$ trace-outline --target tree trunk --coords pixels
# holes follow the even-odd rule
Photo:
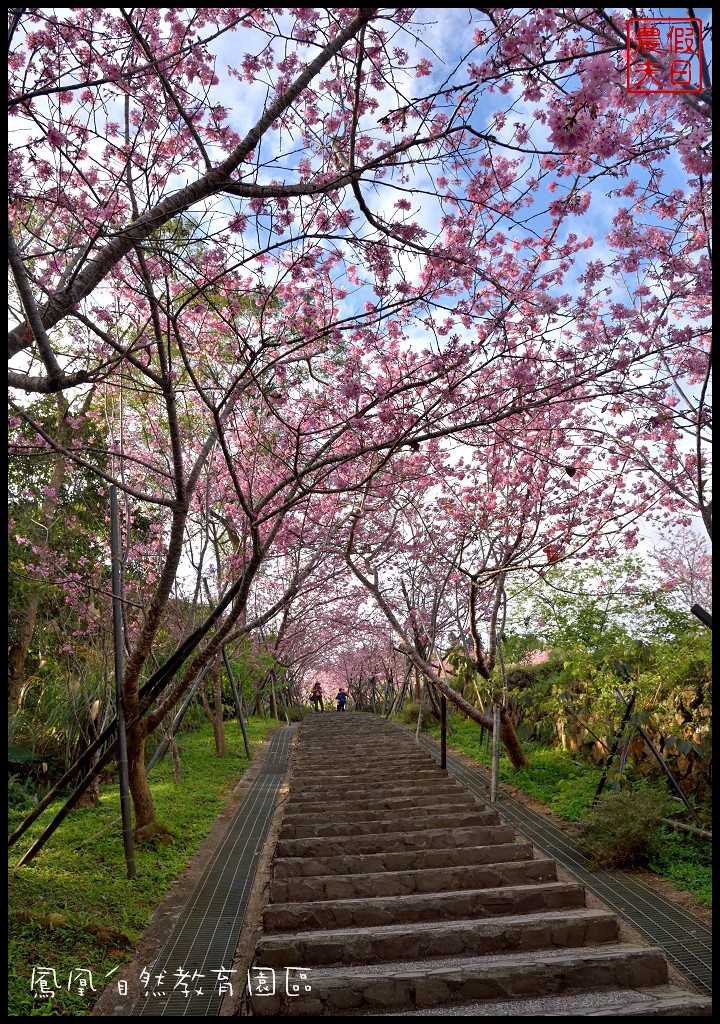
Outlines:
[[[20,629],[19,639],[14,643],[9,653],[8,664],[9,668],[8,691],[8,712],[10,716],[17,712],[22,694],[25,678],[25,665],[34,634],[40,598],[39,588],[36,588],[31,595]],[[63,455],[56,454],[50,484],[51,492],[45,496],[39,521],[45,525],[45,533],[38,545],[43,553],[49,549],[50,541],[50,524],[53,520],[58,503],[58,497],[64,481],[66,465]]]
[[[500,736],[513,766],[517,770],[529,766],[529,762],[525,754],[514,726],[505,708],[501,708],[501,723]]]
[[[227,746],[224,731],[221,674],[221,666],[220,661],[218,658],[212,670],[212,676],[215,711],[213,725],[215,737],[216,751],[218,757],[223,757],[227,756]]]
[[[277,704],[274,683],[274,671],[270,677],[270,693],[269,697],[270,709],[270,717],[274,719],[278,719]]]
[[[135,830],[150,824],[155,818],[154,805],[145,769],[145,745],[147,737],[146,723],[141,720],[128,731],[127,742],[129,786],[136,818],[135,823]]]
[[[434,686],[471,719],[477,722],[491,733],[493,729],[493,716],[480,711],[465,699],[437,674],[429,663],[425,662],[409,643],[402,642],[399,649],[412,661],[415,666]],[[513,725],[504,708],[501,713],[501,738],[505,746],[512,765],[516,771],[530,766]]]
[[[95,807],[99,805],[100,791],[100,774],[96,773],[93,777],[90,784],[78,803],[78,806]],[[88,732],[88,746],[97,739],[102,731],[99,720],[99,704],[95,703],[91,709]],[[100,753],[98,750],[90,759],[88,770],[91,771],[95,768],[100,757]]]
[[[213,686],[214,710],[211,708],[203,685],[201,692],[201,697],[204,708],[213,727],[214,737],[217,757],[227,757],[227,747],[224,732],[221,690],[220,661],[216,660],[210,672]]]
[[[180,753],[175,740],[174,734],[171,732],[168,737],[171,768],[174,784],[180,784],[182,780],[182,768],[181,764]]]

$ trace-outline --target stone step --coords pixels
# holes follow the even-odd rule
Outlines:
[[[334,749],[325,744],[323,751],[319,753],[313,749],[316,744],[315,739],[307,751],[302,746],[298,746],[295,767],[301,771],[318,770],[326,770],[330,767],[345,772],[353,770],[367,770],[370,765],[381,766],[387,765],[400,766],[407,764],[432,764],[436,763],[424,749],[418,747],[399,749],[396,743],[388,747],[373,742],[370,749],[354,750],[348,745]],[[353,764],[352,759],[357,755],[359,759],[357,764]]]
[[[493,810],[460,811],[454,814],[431,813],[421,816],[409,809],[405,814],[383,819],[376,818],[369,821],[283,824],[279,833],[279,840],[371,835],[445,829],[466,828],[479,825],[496,825],[500,823],[499,815]]]
[[[580,883],[551,882],[536,884],[511,885],[490,889],[461,889],[456,891],[385,897],[380,896],[299,903],[272,903],[265,910],[263,920],[266,933],[299,930],[361,928],[421,922],[436,922],[460,919],[504,917],[581,908],[585,906],[585,889]]]
[[[556,996],[498,1001],[476,1001],[465,1003],[453,1003],[426,1009],[394,1012],[392,1016],[435,1016],[442,1015],[465,1016],[576,1016],[712,1016],[712,998],[688,992],[671,985],[649,988],[627,988],[567,994]],[[384,1012],[351,1010],[353,1016],[388,1015]],[[347,1015],[339,1010],[337,1016]]]
[[[251,989],[252,1015],[472,1015],[476,1016],[711,1015],[709,999],[669,987],[666,957],[657,948],[619,943],[619,917],[607,910],[585,907],[585,890],[579,882],[558,881],[554,861],[535,858],[531,844],[518,840],[513,827],[501,823],[495,808],[472,796],[399,730],[371,716],[334,714],[313,716],[301,730],[275,856],[270,896],[252,970],[277,980],[273,997]]]
[[[511,853],[520,857],[523,853],[529,858],[492,863],[410,870],[338,875],[322,875],[292,878],[274,878],[271,884],[270,895],[271,903],[284,903],[378,897],[397,897],[417,893],[425,894],[447,892],[465,889],[494,889],[506,885],[517,885],[556,881],[557,873],[555,862],[548,859],[532,860],[532,849],[524,843],[495,848],[499,854]]]
[[[290,779],[290,788],[310,789],[314,787],[324,789],[346,789],[350,787],[362,789],[379,784],[395,784],[415,780],[450,778],[444,770],[427,763],[416,766],[398,766],[389,771],[377,769],[361,772],[350,771],[346,773],[339,773],[331,769],[321,772],[293,773]]]
[[[354,769],[365,772],[370,764],[381,768],[387,765],[400,766],[411,764],[437,764],[427,752],[418,748],[398,750],[396,741],[386,745],[373,743],[369,751],[366,745],[362,750],[353,750],[349,744],[344,744],[334,749],[325,742],[323,752],[319,754],[314,749],[316,743],[314,738],[307,751],[299,744],[294,764],[301,771],[318,770],[327,771],[330,767],[346,773]],[[352,764],[352,759],[356,756],[360,758],[357,764]]]
[[[313,736],[301,736],[297,748],[298,754],[308,754],[319,761],[328,755],[343,755],[347,752],[351,757],[374,757],[376,753],[386,751],[396,758],[400,754],[423,754],[422,747],[409,736],[404,736],[397,742],[397,733],[390,735],[384,732],[378,734],[370,733],[344,733],[338,729],[328,729],[325,735],[316,732]]]
[[[426,772],[410,772],[406,774],[378,779],[374,778],[363,780],[352,779],[345,783],[338,783],[331,779],[304,785],[290,780],[289,792],[292,797],[299,794],[306,794],[308,798],[326,798],[345,799],[350,795],[357,794],[361,796],[367,793],[389,795],[397,794],[398,791],[423,793],[427,792],[432,793],[445,791],[452,792],[461,788],[457,781],[440,770],[434,771],[430,770]]]
[[[496,841],[495,833],[506,835],[507,826],[494,824],[461,828],[426,829],[419,832],[408,832],[301,839],[278,840],[276,854],[277,858],[323,858],[346,855],[388,853],[414,850],[425,852],[429,850],[448,849],[466,846],[483,846]]]
[[[383,806],[374,810],[363,809],[353,810],[345,806],[332,809],[323,808],[319,811],[310,812],[306,811],[296,812],[288,810],[283,817],[283,824],[293,825],[298,824],[328,824],[334,822],[370,821],[387,819],[390,815],[395,816],[405,815],[415,817],[443,812],[471,813],[493,808],[489,804],[471,795],[458,794],[450,798],[444,799],[441,803],[431,798],[422,804],[410,798],[401,798],[393,803],[384,800],[383,804],[392,803],[387,807]]]
[[[301,745],[298,749],[294,770],[305,773],[316,771],[338,770],[345,774],[354,771],[368,771],[371,766],[381,770],[388,766],[399,767],[410,765],[438,765],[428,753],[421,749],[397,751],[397,743],[388,748],[383,748],[374,743],[372,750],[357,751],[362,755],[357,765],[352,764],[353,751],[345,746],[331,753],[326,751],[319,755],[304,752]]]
[[[370,794],[361,797],[354,793],[351,800],[345,798],[328,801],[315,798],[307,800],[295,797],[286,804],[288,816],[309,813],[342,813],[346,808],[349,813],[362,810],[377,810],[407,807],[436,807],[458,806],[468,803],[469,797],[459,786],[458,789],[441,795],[433,794],[415,794],[388,796],[382,795],[374,796]]]
[[[321,754],[305,752],[302,747],[298,747],[293,769],[305,772],[328,772],[337,771],[346,774],[356,771],[385,770],[413,765],[438,766],[438,762],[426,751],[418,748],[398,750],[397,744],[384,748],[373,742],[371,746],[356,750],[345,746],[334,749],[326,747]]]
[[[614,989],[653,988],[667,984],[667,965],[660,951],[655,948],[629,945],[615,945],[606,947],[518,952],[501,956],[453,957],[433,962],[404,960],[375,965],[310,968],[298,996],[287,998],[279,985],[274,996],[251,996],[252,1012],[257,1015],[342,1015],[364,1010],[386,1011],[395,1008],[426,1008],[470,1001],[511,1000]]]
[[[404,850],[371,854],[354,854],[342,853],[337,855],[311,858],[305,857],[278,857],[274,865],[274,878],[306,877],[317,875],[336,875],[413,870],[494,863],[506,860],[525,860],[532,856],[528,845],[516,843],[514,829],[510,826],[498,826],[489,830],[488,842],[482,845],[437,849]]]
[[[378,736],[382,739],[386,738],[391,729],[394,733],[396,727],[391,723],[383,720],[371,713],[364,717],[355,714],[351,717],[340,718],[337,714],[333,713],[324,719],[314,713],[303,720],[308,725],[326,729],[332,739],[340,735],[347,735],[352,738],[361,738],[369,734]]]
[[[362,797],[368,794],[379,795],[399,795],[403,793],[420,793],[424,791],[432,793],[456,791],[458,787],[455,780],[445,777],[440,773],[413,773],[382,781],[350,779],[345,783],[334,780],[326,783],[313,783],[306,785],[300,782],[291,781],[288,787],[289,799],[301,798],[305,799],[347,801],[356,794]]]
[[[403,958],[424,959],[465,955],[495,955],[509,951],[527,951],[560,947],[568,949],[617,942],[619,928],[616,916],[608,911],[591,909],[569,909],[571,910],[485,919],[456,919],[450,923],[440,922],[377,926],[372,928],[343,928],[315,932],[301,931],[262,935],[256,949],[256,964],[273,968],[371,964]]]
[[[289,791],[287,800],[288,809],[297,814],[306,809],[308,804],[320,805],[335,810],[344,808],[353,809],[375,809],[382,801],[404,799],[419,800],[431,798],[435,805],[441,807],[454,795],[463,793],[462,786],[449,780],[438,780],[418,786],[415,782],[394,786],[368,787],[364,789],[331,791],[314,790],[311,792],[300,790]]]

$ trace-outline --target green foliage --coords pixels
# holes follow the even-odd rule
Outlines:
[[[633,724],[652,725],[656,736],[666,739],[666,752],[709,757],[711,736],[711,632],[690,614],[673,608],[671,597],[657,590],[637,559],[613,559],[576,568],[558,567],[548,571],[541,585],[523,593],[518,585],[510,600],[514,616],[513,650],[522,653],[524,647],[539,646],[552,656],[544,665],[516,665],[510,670],[511,699],[536,738],[553,743],[563,731],[572,735],[579,746],[600,739],[610,744],[624,712],[616,691],[628,695],[632,687],[637,691]]]
[[[8,807],[10,811],[30,811],[34,805],[35,801],[35,786],[33,780],[22,780],[17,774],[11,773],[8,776]]]
[[[712,844],[705,839],[676,831],[662,825],[658,828],[656,847],[649,862],[649,867],[680,888],[691,892],[702,905],[712,908]]]
[[[34,596],[40,599],[37,632],[56,628],[59,635],[67,636],[74,627],[67,625],[68,613],[62,591],[41,578],[46,549],[60,559],[66,576],[91,561],[95,584],[101,584],[110,574],[96,537],[106,534],[107,499],[98,496],[98,478],[86,469],[66,464],[59,492],[55,498],[45,499],[45,490],[50,486],[59,458],[35,433],[28,424],[22,422],[10,432],[10,452],[8,468],[9,558],[8,619],[9,645],[19,641],[26,608]],[[65,399],[50,395],[31,402],[26,406],[27,415],[43,428],[66,444],[80,443],[89,448],[102,448],[103,428],[95,418],[75,418],[68,414]],[[100,458],[98,465],[105,469],[106,459]]]
[[[9,735],[13,744],[19,746],[31,745],[34,752],[33,761],[48,763],[53,774],[61,774],[95,735],[94,727],[114,714],[114,693],[101,673],[102,654],[88,652],[87,662],[83,667],[75,660],[77,675],[53,659],[41,666],[28,681],[23,695],[21,712],[10,717],[8,725]]]
[[[257,649],[248,638],[242,638],[234,647],[233,654],[229,659],[238,692],[244,695],[246,702],[252,701],[257,691],[263,694],[270,693],[270,684],[266,681],[272,669],[277,666],[276,659],[271,651],[261,648]],[[232,702],[232,690],[225,670],[223,667],[223,693],[226,700]]]
[[[416,730],[420,706],[419,702],[406,700],[403,705],[402,709],[396,717],[400,722]],[[432,730],[434,721],[431,711],[426,700],[423,710],[423,719],[421,725],[421,731],[428,731]]]
[[[565,820],[574,821],[589,811],[601,774],[598,768],[575,760],[568,752],[531,741],[523,746],[530,761],[530,768],[515,771],[506,755],[501,752],[500,765],[500,780],[520,789],[533,799],[544,804]],[[479,763],[489,767],[491,763],[491,745],[486,742],[486,732],[481,739],[479,725],[464,717],[452,716],[451,721],[454,728],[451,745]],[[439,726],[434,722],[430,730],[435,734],[439,733]]]
[[[228,796],[248,766],[239,730],[227,758],[215,758],[212,727],[208,724],[177,737],[184,779],[176,786],[167,759],[154,769],[150,779],[157,814],[172,836],[171,844],[136,845],[137,879],[130,881],[126,877],[119,811],[119,786],[103,785],[99,806],[74,810],[30,865],[16,870],[17,861],[58,809],[57,803],[48,808],[9,853],[9,1015],[87,1015],[94,999],[107,982],[108,975],[130,956],[119,942],[106,945],[84,930],[89,924],[121,931],[133,942],[150,921],[155,908],[196,851],[222,809]],[[53,967],[61,984],[51,1004],[35,998],[30,988],[33,966]],[[98,992],[81,995],[67,988],[69,973],[80,967],[90,968]],[[256,744],[278,723],[252,718],[247,725],[251,743]],[[10,828],[15,828],[24,815],[18,809],[10,813]]]
[[[612,792],[600,798],[595,809],[578,829],[577,836],[581,850],[591,859],[593,867],[612,868],[643,866],[647,864],[658,850],[658,828],[661,818],[667,815],[672,805],[669,798],[656,790],[643,788],[633,792],[627,791]]]

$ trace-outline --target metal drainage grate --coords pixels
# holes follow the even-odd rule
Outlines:
[[[709,966],[712,958],[712,946],[706,942],[682,940],[680,941],[663,943],[662,947],[668,958],[677,969],[694,982],[697,987],[710,994],[712,990],[712,972]]]
[[[296,726],[279,729],[273,736],[267,757],[231,824],[212,862],[190,898],[165,946],[152,966],[149,988],[137,999],[130,1016],[217,1016],[223,996],[221,973],[230,970],[259,854],[265,839],[281,782],[284,778],[291,740]],[[245,979],[235,979],[227,972],[233,993],[242,987]]]

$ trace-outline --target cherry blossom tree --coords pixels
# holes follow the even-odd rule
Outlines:
[[[499,426],[468,429],[456,449],[432,442],[404,460],[396,459],[382,483],[376,482],[352,518],[345,554],[350,569],[372,595],[395,632],[399,648],[439,690],[487,729],[493,725],[482,704],[478,710],[447,681],[444,660],[451,651],[489,689],[487,700],[507,705],[502,645],[507,606],[507,581],[519,572],[543,580],[550,565],[590,558],[603,560],[637,547],[640,517],[644,524],[665,516],[664,492],[655,477],[647,477],[630,458],[619,472],[605,463],[604,452],[596,447],[593,420],[571,405],[558,404],[504,420]],[[522,763],[521,749],[506,714],[503,724],[505,742],[518,765]]]
[[[328,556],[337,559],[343,530],[357,541],[356,494],[381,503],[401,478],[429,498],[432,474],[448,472],[447,445],[503,446],[497,457],[517,495],[514,470],[534,450],[533,476],[546,481],[569,465],[595,497],[596,520],[573,520],[572,497],[556,495],[548,527],[535,513],[535,548],[519,541],[526,562],[553,561],[607,531],[606,497],[619,524],[650,507],[701,514],[709,530],[711,502],[706,438],[709,385],[709,93],[639,96],[626,90],[621,21],[604,10],[468,11],[466,50],[434,56],[429,44],[435,9],[95,9],[11,9],[9,262],[11,275],[10,385],[14,421],[52,456],[124,494],[126,569],[141,607],[127,614],[126,689],[133,798],[139,825],[154,815],[143,766],[145,738],[223,645],[275,622]],[[140,697],[187,551],[195,561],[195,606],[204,576],[220,609],[182,674],[159,695]],[[67,411],[54,427],[38,418],[27,395],[63,394]],[[532,446],[523,416],[551,439],[557,414],[565,448]],[[107,436],[88,447],[79,427],[100,416]],[[446,565],[427,594],[444,592]],[[213,573],[208,570],[212,522],[216,530]],[[468,573],[503,572],[481,560]],[[284,580],[272,571],[284,560],[292,566]]]
[[[712,560],[709,545],[702,535],[691,529],[679,529],[669,536],[662,536],[652,550],[650,560],[655,568],[660,588],[676,598],[679,604],[686,610],[697,604],[707,610],[712,609]]]

